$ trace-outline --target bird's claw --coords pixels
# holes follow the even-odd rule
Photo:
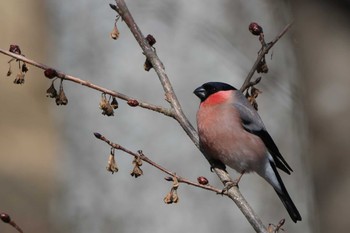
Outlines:
[[[221,193],[222,195],[228,192],[229,190],[230,189],[235,186],[238,188],[238,184],[237,180],[233,180],[235,181],[224,181],[224,183],[225,187],[222,189]]]
[[[228,181],[224,181],[224,184],[225,186],[221,192],[221,194],[225,194],[223,193],[228,192],[229,189],[235,186],[238,188],[240,187],[238,185],[242,177],[245,172],[246,171],[243,171],[238,178],[233,181],[229,180]]]

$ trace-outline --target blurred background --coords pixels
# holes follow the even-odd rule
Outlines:
[[[157,0],[141,1],[126,1],[144,35],[151,34],[157,39],[156,48],[186,114],[194,126],[199,101],[191,92],[206,81],[224,81],[239,88],[256,58],[260,42],[248,30],[249,23],[254,21],[263,26],[267,42],[272,40],[288,22],[295,21],[293,29],[278,42],[267,57],[269,71],[258,86],[263,92],[258,99],[260,114],[280,150],[295,172],[290,176],[282,175],[291,196],[302,215],[303,222],[293,223],[271,187],[256,175],[245,175],[240,184],[240,190],[265,223],[276,223],[286,217],[285,229],[289,232],[319,232],[344,231],[350,227],[347,216],[350,205],[347,199],[350,194],[349,155],[349,115],[350,83],[348,62],[350,58],[348,15],[350,5],[348,1],[278,1],[266,0],[216,1],[204,0],[186,1]],[[222,187],[216,175],[210,172],[209,165],[175,121],[156,113],[139,108],[132,108],[121,101],[114,117],[103,116],[98,106],[101,94],[70,82],[62,82],[69,101],[68,106],[56,106],[53,99],[45,98],[45,92],[52,82],[43,76],[43,71],[30,66],[23,85],[12,84],[18,68],[12,63],[12,77],[6,77],[9,57],[1,55],[0,106],[1,110],[0,127],[2,134],[0,142],[0,210],[7,213],[27,232],[107,233],[112,232],[254,232],[233,202],[211,193],[181,184],[179,190],[180,202],[175,205],[165,205],[163,199],[172,184],[163,179],[164,174],[147,165],[143,164],[144,176],[136,179],[130,176],[132,158],[120,152],[115,153],[120,172],[112,175],[105,170],[110,149],[91,134],[97,131],[133,151],[141,150],[153,160],[184,177],[194,180],[199,176],[206,176],[212,185]],[[7,50],[10,44],[18,44],[26,56],[69,74],[152,103],[167,106],[159,81],[153,70],[147,72],[143,71],[144,55],[124,23],[119,22],[120,37],[116,42],[110,38],[116,13],[107,6],[114,1],[22,0],[0,1],[0,47]],[[8,225],[0,222],[0,232],[16,232]],[[233,170],[229,170],[233,178],[238,176]]]

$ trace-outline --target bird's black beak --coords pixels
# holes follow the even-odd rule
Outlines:
[[[205,100],[207,96],[207,92],[203,86],[199,86],[201,87],[196,88],[193,93],[202,101],[204,101]]]

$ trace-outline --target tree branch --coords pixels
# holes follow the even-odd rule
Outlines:
[[[200,188],[215,192],[215,193],[220,194],[222,193],[222,190],[216,188],[210,185],[203,185],[196,182],[191,181],[187,179],[177,175],[175,172],[172,172],[153,161],[146,156],[141,152],[137,153],[133,152],[122,146],[116,143],[112,142],[104,136],[98,133],[94,133],[95,137],[103,141],[113,148],[119,150],[120,150],[135,157],[139,157],[144,161],[151,165],[152,166],[176,179],[181,183],[185,183],[191,186],[199,187]]]
[[[161,113],[167,116],[174,118],[175,116],[174,111],[170,109],[159,106],[145,102],[141,100],[134,98],[128,96],[119,92],[105,88],[84,80],[58,71],[54,69],[57,72],[57,77],[66,80],[76,83],[109,95],[126,101],[134,101],[136,100],[138,104],[137,106],[157,112]],[[0,48],[0,53],[2,53],[8,56],[12,57],[16,59],[44,70],[51,69],[53,69],[53,68],[35,61],[27,58],[21,55],[14,53],[1,49]]]
[[[274,40],[269,43],[266,44],[263,40],[262,45],[262,47],[254,64],[248,74],[245,80],[240,89],[241,92],[244,92],[247,88],[251,86],[250,81],[258,67],[260,62],[269,51],[278,41],[291,27],[293,24],[293,22],[287,24],[283,29],[274,39]]]

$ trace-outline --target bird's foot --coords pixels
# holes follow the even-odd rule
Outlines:
[[[221,193],[222,195],[228,192],[229,190],[230,189],[235,186],[239,187],[238,186],[238,184],[234,181],[228,180],[230,181],[224,181],[224,183],[225,187],[222,189]]]
[[[238,185],[241,179],[245,172],[244,170],[243,170],[239,177],[233,181],[236,185],[238,188]]]
[[[222,189],[221,194],[225,194],[223,193],[228,192],[228,190],[235,186],[238,188],[240,187],[238,185],[242,177],[245,172],[246,171],[243,171],[238,178],[233,181],[229,180],[228,181],[224,181],[224,183],[225,187]]]

